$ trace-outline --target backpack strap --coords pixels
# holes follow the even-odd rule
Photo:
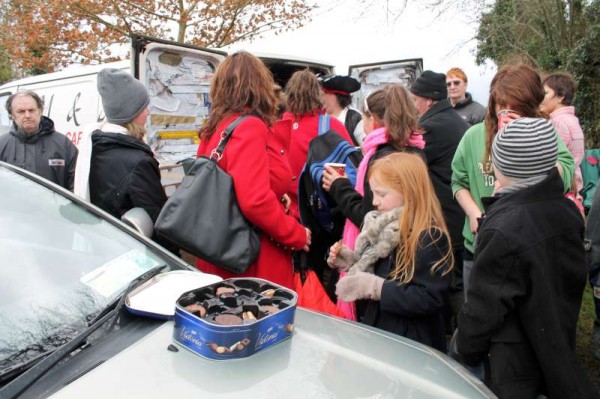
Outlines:
[[[318,136],[319,135],[321,135],[328,131],[330,127],[330,115],[326,114],[324,114],[319,116]]]

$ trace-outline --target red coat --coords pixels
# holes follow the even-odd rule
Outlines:
[[[301,249],[306,243],[306,230],[294,217],[286,214],[281,199],[286,192],[292,177],[286,155],[289,143],[289,129],[275,129],[276,133],[267,127],[263,121],[253,116],[243,121],[234,131],[218,164],[232,177],[237,198],[241,211],[247,219],[261,230],[261,249],[257,259],[244,274],[237,275],[199,259],[196,263],[197,268],[204,272],[216,274],[224,278],[245,276],[262,278],[293,289],[293,269],[290,249]],[[202,140],[197,154],[208,156],[213,149],[217,147],[221,133],[238,115],[234,115],[223,120],[208,140]]]
[[[298,118],[291,113],[287,112],[284,113],[282,120],[288,120],[292,122],[292,129],[290,149],[288,159],[293,174],[292,181],[289,187],[289,193],[292,203],[289,211],[299,220],[299,215],[297,198],[298,194],[298,179],[306,161],[309,143],[312,139],[318,135],[319,114],[316,110],[314,113],[301,116]],[[352,144],[353,143],[343,123],[342,123],[334,117],[330,117],[330,129],[335,130]]]

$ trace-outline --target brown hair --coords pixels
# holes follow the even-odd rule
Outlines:
[[[374,117],[376,121],[381,126],[383,123],[386,107],[386,94],[384,90],[380,89],[371,93],[364,99],[364,103],[362,105],[362,113],[368,116]]]
[[[213,134],[221,120],[227,116],[236,113],[247,115],[255,115],[270,125],[276,120],[278,102],[273,89],[275,83],[271,73],[261,60],[247,52],[241,51],[229,56],[221,63],[212,79],[210,92],[211,110],[210,115],[200,131],[200,137],[207,137]]]
[[[498,122],[496,111],[496,106],[509,107],[516,112],[522,117],[542,117],[546,116],[540,110],[540,105],[543,100],[545,95],[540,76],[536,70],[525,64],[509,65],[505,66],[499,70],[491,81],[487,113],[484,121],[486,133],[486,147],[485,156],[482,162],[487,162],[490,156],[491,146],[494,138],[497,132]]]
[[[565,73],[555,73],[546,77],[543,81],[543,85],[545,85],[552,89],[557,97],[563,97],[561,104],[568,106],[572,105],[575,92],[575,83],[574,79],[571,74]]]
[[[287,97],[287,110],[297,116],[312,114],[322,108],[321,97],[321,87],[317,78],[308,68],[294,73],[286,85],[285,89]]]
[[[418,115],[417,110],[413,101],[409,94],[408,90],[402,85],[397,84],[384,87],[385,99],[385,111],[383,121],[386,128],[386,133],[389,143],[402,147],[407,145],[411,134],[418,129]]]
[[[404,199],[404,208],[400,215],[399,222],[399,245],[397,250],[395,268],[390,273],[390,277],[402,284],[407,284],[414,278],[417,254],[423,233],[433,234],[434,240],[430,245],[435,245],[443,235],[449,244],[445,254],[431,266],[432,274],[445,265],[447,265],[442,275],[448,274],[453,267],[454,261],[450,239],[439,202],[428,173],[426,164],[419,155],[403,152],[398,152],[376,160],[369,169],[369,177],[375,177],[385,186],[400,192]]]
[[[462,80],[466,83],[468,83],[468,80],[466,75],[462,69],[455,67],[456,68],[452,68],[446,73],[446,77],[455,76]]]
[[[15,98],[20,97],[25,97],[30,96],[36,103],[37,108],[42,112],[44,107],[44,102],[42,98],[36,93],[32,91],[26,90],[24,91],[19,91],[9,96],[5,104],[6,109],[10,118],[12,118],[12,104]]]

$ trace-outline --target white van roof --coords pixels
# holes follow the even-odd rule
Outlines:
[[[67,78],[71,78],[78,76],[95,75],[103,69],[107,68],[126,69],[130,68],[131,64],[131,60],[125,60],[108,63],[95,65],[73,64],[63,70],[46,74],[33,76],[12,81],[0,86],[0,93],[4,89],[17,86],[21,87],[40,82],[50,82],[54,80],[59,80]]]

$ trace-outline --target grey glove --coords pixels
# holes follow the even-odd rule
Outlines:
[[[336,294],[342,301],[351,302],[360,299],[380,300],[381,298],[382,287],[385,280],[382,278],[373,274],[362,272],[358,272],[353,276],[348,275],[340,279],[336,286]]]
[[[342,271],[347,271],[355,262],[354,253],[351,249],[344,245],[342,245],[337,254],[333,255],[333,246],[330,250],[327,262],[330,267]]]

